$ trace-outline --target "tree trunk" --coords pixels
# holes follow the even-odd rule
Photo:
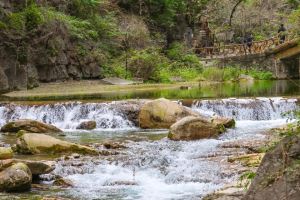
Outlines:
[[[232,10],[231,13],[229,23],[230,28],[232,26],[232,22],[233,16],[237,8],[244,0],[239,0],[235,5]]]

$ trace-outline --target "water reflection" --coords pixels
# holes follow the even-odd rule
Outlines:
[[[224,83],[199,83],[199,85],[186,90],[183,90],[179,88],[169,89],[159,89],[151,91],[134,91],[115,94],[108,94],[101,97],[107,99],[119,99],[142,98],[146,98],[150,99],[163,97],[171,99],[188,99],[211,98],[240,97],[246,97],[269,96],[291,96],[300,94],[300,80],[281,80],[273,81],[269,80],[267,81],[260,81],[248,82],[234,83],[230,82]]]

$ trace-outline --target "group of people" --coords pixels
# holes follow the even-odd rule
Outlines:
[[[279,43],[282,44],[285,42],[287,33],[286,34],[287,30],[284,25],[285,24],[281,24],[278,30]],[[252,34],[250,33],[251,34],[247,34],[243,41],[246,46],[247,47],[250,54],[252,53],[251,50],[252,44],[253,46],[253,41],[254,39]]]

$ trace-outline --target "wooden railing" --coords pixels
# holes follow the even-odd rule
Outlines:
[[[215,47],[194,48],[194,52],[200,56],[201,57],[206,58],[223,57],[227,57],[256,54],[261,54],[265,52],[267,50],[278,45],[279,45],[279,38],[280,37],[276,36],[269,39],[260,41],[254,41],[252,42],[252,46],[249,48],[246,43],[242,44],[223,45],[213,46]],[[287,42],[294,38],[295,37],[293,37],[289,35],[286,39],[285,42]]]

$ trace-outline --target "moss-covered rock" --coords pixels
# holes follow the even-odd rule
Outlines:
[[[0,147],[0,160],[9,159],[13,157],[13,151],[10,147],[8,148],[4,147]]]
[[[17,133],[22,130],[23,131],[33,133],[58,133],[63,131],[61,130],[56,127],[52,125],[47,124],[34,120],[22,119],[24,120],[19,120],[10,122],[6,124],[1,128],[1,132],[4,132]],[[21,133],[17,135],[20,135],[24,133],[25,132],[19,132]]]
[[[217,116],[216,116],[212,118],[212,122],[215,124],[219,125],[223,125],[226,128],[234,128],[236,123],[234,119],[232,118],[228,118]]]
[[[217,124],[217,125],[207,120],[200,117],[189,116],[180,120],[171,126],[170,131],[168,137],[172,140],[196,140],[206,138],[216,137],[217,136],[225,131],[225,129],[223,125]]]
[[[243,166],[250,167],[258,167],[260,164],[265,154],[263,153],[255,153],[253,154],[248,154],[240,156],[236,156],[230,157],[228,158],[228,162],[232,162],[230,163],[236,162],[240,162]]]
[[[0,191],[3,192],[22,192],[27,191],[31,188],[32,176],[30,169],[23,163],[17,163],[8,168],[7,168],[1,172],[0,173]]]
[[[56,154],[65,153],[75,153],[86,154],[97,155],[98,153],[95,149],[81,145],[60,140],[50,136],[42,134],[31,133],[27,133],[17,139],[17,152],[25,154],[41,154],[48,153],[46,154],[52,153]]]
[[[168,128],[177,121],[187,116],[198,116],[198,114],[192,111],[187,108],[169,100],[163,98],[145,103],[141,108],[139,115],[139,124],[141,128],[150,128],[154,129],[159,128]]]

